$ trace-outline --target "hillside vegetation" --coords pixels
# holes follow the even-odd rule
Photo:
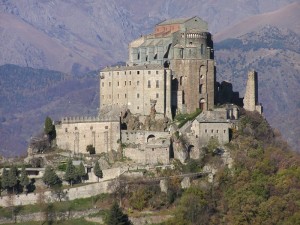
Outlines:
[[[300,224],[300,155],[291,151],[278,133],[274,132],[268,124],[266,120],[256,113],[246,113],[241,120],[241,129],[234,132],[234,136],[232,142],[226,146],[234,160],[233,168],[223,167],[219,166],[219,170],[215,176],[214,182],[208,186],[204,186],[196,183],[184,192],[181,197],[177,200],[174,219],[163,224],[170,225],[231,224],[287,224],[291,225]]]

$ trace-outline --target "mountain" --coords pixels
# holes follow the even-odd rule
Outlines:
[[[253,32],[248,33],[238,38],[225,40],[215,44],[218,80],[227,80],[233,83],[233,86],[243,97],[245,88],[247,71],[254,69],[258,72],[259,94],[259,101],[264,105],[264,114],[273,127],[278,128],[294,149],[299,151],[300,115],[299,87],[300,83],[300,35],[297,34],[287,29],[280,29],[272,26],[268,26]]]
[[[299,13],[300,9],[300,2],[296,2],[286,6],[275,11],[261,14],[253,16],[241,21],[225,30],[218,32],[214,35],[214,40],[218,42],[226,39],[238,37],[247,33],[252,32],[266,26],[275,26],[281,28],[287,28],[300,35],[300,23],[299,25],[300,15]]]
[[[228,0],[217,2],[213,0],[190,0],[186,1],[176,0],[161,1],[157,0],[147,1],[139,1],[125,0],[121,1],[113,0],[105,0],[101,1],[89,0],[80,1],[76,0],[61,1],[57,0],[49,1],[31,0],[33,1],[3,0],[0,3],[0,59],[0,65],[9,64],[54,70],[70,73],[84,73],[90,70],[94,70],[118,61],[125,61],[127,57],[127,46],[129,42],[142,34],[150,33],[156,23],[168,18],[199,16],[209,22],[209,26],[212,33],[219,32],[236,23],[251,16],[276,10],[297,0],[260,0],[254,1],[242,0],[237,2]]]
[[[24,154],[31,136],[35,135],[42,131],[45,118],[49,115],[52,119],[57,120],[64,116],[80,116],[85,115],[89,116],[97,114],[97,107],[99,107],[99,94],[98,77],[96,72],[79,77],[72,76],[55,71],[20,67],[15,65],[4,65],[0,67],[0,123],[0,155],[17,155]]]

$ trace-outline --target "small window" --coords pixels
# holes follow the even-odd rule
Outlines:
[[[159,80],[156,80],[156,88],[159,88]]]
[[[111,86],[111,82],[109,82],[109,88]]]
[[[129,71],[129,74],[131,74],[131,71]]]
[[[139,106],[137,106],[137,109],[139,109]]]
[[[66,127],[65,130],[66,134],[68,131],[68,129]]]
[[[108,129],[108,126],[105,126],[105,129]]]
[[[119,82],[117,82],[117,86],[119,86]]]
[[[156,98],[159,98],[159,93],[156,93]]]
[[[190,45],[192,45],[192,42],[189,42]]]
[[[140,96],[138,92],[137,94],[137,98],[141,97]]]
[[[125,98],[127,98],[127,94],[125,94]]]
[[[151,71],[148,71],[148,74],[151,74]]]
[[[207,133],[207,129],[205,129],[205,133]]]
[[[157,74],[160,72],[156,71],[156,75]]]
[[[137,71],[137,74],[140,74],[140,71]]]
[[[139,85],[139,81],[137,81],[137,85]]]
[[[119,100],[119,93],[117,96]]]
[[[226,130],[224,130],[224,133],[226,133]]]
[[[124,73],[126,76],[126,71]]]
[[[152,151],[154,151],[154,148],[152,148]]]
[[[212,128],[211,133],[213,133],[213,129]]]
[[[124,83],[126,87],[126,80]]]
[[[102,87],[104,87],[104,82],[102,82]]]
[[[219,133],[217,129],[216,132],[217,133]]]
[[[148,80],[148,88],[151,88],[151,82],[152,81]]]
[[[131,81],[129,81],[129,85],[131,85]]]
[[[75,130],[78,130],[77,126],[76,128],[75,126]]]

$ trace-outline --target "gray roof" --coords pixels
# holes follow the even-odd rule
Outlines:
[[[225,109],[220,110],[219,108],[219,110],[209,111],[205,111],[199,114],[196,118],[197,121],[201,123],[207,123],[211,122],[216,123],[228,123],[227,117],[226,113],[227,113]]]
[[[189,18],[179,18],[169,19],[162,22],[156,25],[162,25],[177,24],[181,24],[195,17],[191,17]]]

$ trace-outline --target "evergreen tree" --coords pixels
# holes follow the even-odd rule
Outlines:
[[[21,174],[20,179],[20,183],[26,190],[27,191],[28,186],[30,182],[29,183],[29,179],[27,173],[25,169],[25,166],[22,166]]]
[[[77,175],[80,177],[81,183],[83,178],[86,174],[85,167],[84,166],[82,162],[81,162],[78,168]]]
[[[61,184],[61,181],[55,172],[52,167],[48,166],[47,166],[45,170],[45,172],[42,179],[44,183],[50,187],[56,186]]]
[[[12,191],[15,192],[15,188],[17,184],[17,168],[14,166],[12,166],[9,171],[8,176],[8,187],[14,190]]]
[[[96,161],[95,164],[94,169],[94,173],[97,177],[98,178],[98,182],[99,182],[99,178],[103,178],[103,173],[99,165],[98,161]]]
[[[46,133],[48,137],[50,141],[51,141],[56,138],[56,134],[55,127],[53,124],[53,122],[51,118],[47,116],[45,120],[44,131],[45,135]]]
[[[127,215],[123,213],[121,209],[118,205],[117,203],[114,203],[110,209],[110,210],[105,220],[106,224],[109,225],[132,225],[132,222],[129,220]]]
[[[66,168],[65,176],[65,180],[68,181],[71,186],[72,186],[75,181],[76,181],[78,176],[77,173],[76,169],[72,162],[71,158],[70,158],[67,163]]]
[[[3,168],[2,177],[2,179],[1,186],[3,190],[8,189],[9,185],[9,174],[8,170],[5,169],[7,168]]]

